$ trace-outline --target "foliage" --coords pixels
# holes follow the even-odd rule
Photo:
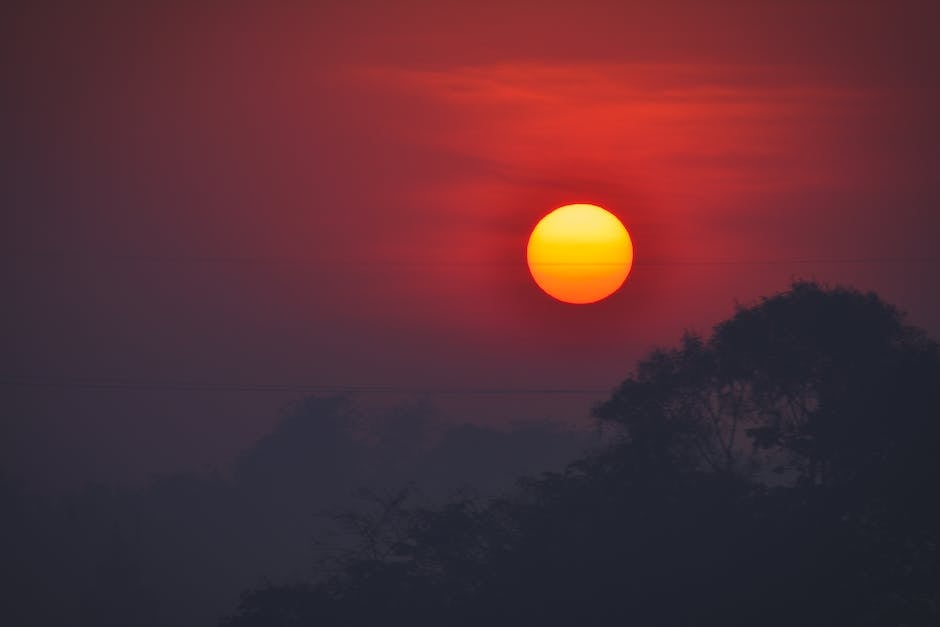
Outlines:
[[[520,480],[518,494],[488,501],[464,495],[437,509],[411,505],[403,492],[375,502],[375,513],[344,518],[360,530],[361,550],[347,556],[332,577],[304,585],[267,587],[245,595],[237,614],[223,621],[226,627],[294,625],[569,625],[580,624],[697,625],[933,625],[940,621],[940,517],[935,497],[940,468],[940,361],[935,343],[905,324],[899,312],[870,294],[798,281],[788,291],[739,310],[707,339],[688,334],[676,349],[653,351],[594,413],[600,422],[618,428],[617,442],[568,466],[564,471]]]
[[[491,495],[524,472],[558,466],[578,454],[587,445],[587,434],[573,434],[543,425],[506,431],[478,426],[447,426],[433,422],[426,408],[409,405],[371,405],[368,409],[348,398],[311,397],[288,406],[278,426],[242,453],[229,472],[208,471],[157,477],[140,486],[98,486],[62,495],[44,495],[25,491],[19,480],[0,472],[0,555],[0,579],[9,583],[0,598],[2,624],[35,627],[66,625],[87,626],[184,627],[212,624],[237,603],[240,592],[263,581],[284,582],[339,573],[365,553],[365,541],[373,531],[377,549],[385,550],[394,528],[411,528],[404,506],[400,516],[382,519],[378,505],[401,492],[395,488],[405,484],[410,509],[420,493],[424,503],[442,502],[454,485],[467,485]],[[288,601],[296,596],[301,608],[324,607],[303,597],[310,586],[251,596],[263,620],[273,622],[274,607],[283,605],[286,616],[299,611]],[[325,513],[353,508],[356,502],[369,508],[337,524]]]

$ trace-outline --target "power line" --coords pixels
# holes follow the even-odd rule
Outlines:
[[[368,394],[400,394],[444,396],[553,395],[585,396],[590,395],[609,394],[612,390],[597,388],[518,388],[496,387],[445,387],[374,385],[323,385],[284,383],[248,383],[152,380],[142,379],[105,379],[10,375],[0,376],[0,386],[12,387],[99,390],[125,390],[148,391],[275,393]]]

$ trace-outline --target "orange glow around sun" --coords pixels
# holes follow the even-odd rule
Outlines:
[[[527,248],[527,262],[533,278],[538,286],[549,295],[565,303],[584,304],[596,302],[613,294],[624,282],[631,269],[633,261],[633,246],[629,234],[619,219],[607,210],[592,204],[569,204],[556,209],[541,219],[531,233]]]

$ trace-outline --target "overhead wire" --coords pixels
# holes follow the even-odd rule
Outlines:
[[[313,393],[334,394],[391,394],[467,396],[488,395],[592,395],[609,393],[610,389],[597,388],[503,387],[396,386],[392,385],[342,385],[279,383],[214,382],[200,381],[178,381],[151,379],[82,378],[13,375],[0,375],[0,386],[34,388],[69,388],[93,390],[115,390],[205,392]]]
[[[591,388],[428,387],[424,386],[361,385],[325,385],[321,384],[172,381],[153,379],[124,379],[29,376],[15,375],[0,375],[0,386],[9,387],[99,390],[128,390],[149,391],[275,393],[396,394],[469,396],[484,395],[597,395],[610,393],[611,389]],[[508,266],[523,262],[493,262],[489,263],[407,260],[364,260],[287,257],[189,255],[163,255],[9,251],[0,254],[0,258],[10,260],[21,259],[72,261],[98,263],[126,262],[188,264],[293,265],[328,265],[439,266]],[[937,263],[940,258],[911,256],[905,257],[808,258],[751,259],[655,259],[634,261],[635,266],[714,266],[747,265],[911,263]]]

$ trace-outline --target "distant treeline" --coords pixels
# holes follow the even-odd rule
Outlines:
[[[96,485],[62,498],[26,492],[14,481],[0,477],[0,624],[15,627],[60,627],[66,625],[97,627],[193,627],[215,624],[235,607],[241,590],[267,582],[284,582],[322,577],[324,558],[357,546],[340,514],[407,486],[412,499],[426,504],[444,501],[452,492],[496,494],[511,486],[515,477],[563,466],[596,440],[591,434],[536,424],[501,430],[469,425],[441,425],[430,408],[420,405],[365,411],[352,398],[306,398],[287,409],[276,430],[245,451],[231,468],[219,473],[192,473],[161,477],[135,489]]]

